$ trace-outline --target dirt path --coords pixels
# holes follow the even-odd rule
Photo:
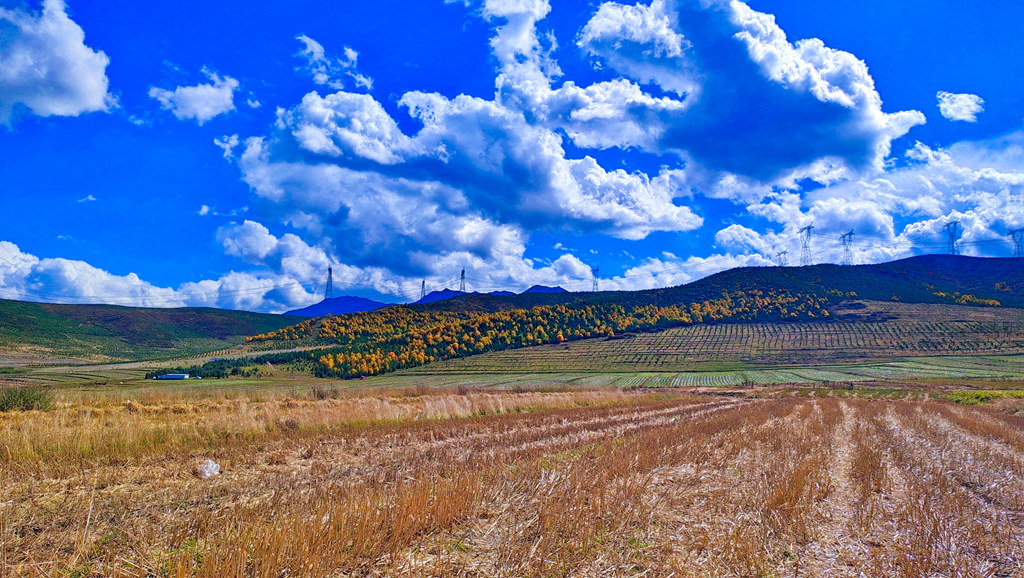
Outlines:
[[[815,541],[809,544],[804,553],[807,560],[801,569],[810,575],[831,576],[863,576],[864,561],[870,556],[868,550],[855,526],[854,513],[857,496],[853,467],[856,438],[857,410],[846,402],[838,402],[842,418],[828,443],[832,444],[832,462],[829,468],[829,482],[831,489],[828,496],[820,505],[822,525]]]

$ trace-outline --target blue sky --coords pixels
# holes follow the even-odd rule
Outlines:
[[[1017,2],[770,0],[663,0],[633,3],[533,0],[255,3],[239,2],[0,1],[0,298],[161,306],[190,305],[280,311],[320,300],[327,264],[334,264],[336,292],[400,302],[416,298],[423,278],[431,290],[454,286],[464,266],[470,290],[521,289],[537,283],[588,291],[591,267],[599,267],[602,289],[632,289],[679,284],[735,265],[774,266],[786,250],[791,264],[799,263],[799,228],[813,224],[814,262],[841,260],[840,233],[855,231],[854,261],[867,263],[944,250],[943,225],[954,219],[963,224],[962,253],[1009,257],[1013,248],[1006,231],[1024,226],[1024,60],[1024,38],[1014,29],[1024,10]]]

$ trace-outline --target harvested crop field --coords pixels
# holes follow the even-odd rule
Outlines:
[[[80,576],[329,576],[380,575],[595,576],[904,575],[1012,576],[1024,573],[1024,418],[1009,411],[1020,400],[1006,399],[1001,406],[965,406],[925,399],[866,400],[854,397],[708,396],[608,391],[556,392],[393,392],[347,398],[242,400],[61,407],[52,411],[0,414],[1,457],[0,574]],[[195,469],[206,457],[218,461],[224,473],[200,480]]]

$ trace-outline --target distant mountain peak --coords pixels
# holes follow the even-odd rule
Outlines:
[[[568,292],[566,289],[556,286],[553,287],[541,285],[534,285],[522,292],[525,294],[536,293],[564,293]]]
[[[372,311],[387,306],[387,304],[360,297],[350,296],[335,297],[331,300],[326,299],[316,304],[303,308],[287,312],[284,314],[306,317],[318,317],[331,314],[337,315],[351,313]]]
[[[414,303],[415,304],[426,304],[462,296],[469,294],[463,292],[444,288],[444,289],[433,291]]]

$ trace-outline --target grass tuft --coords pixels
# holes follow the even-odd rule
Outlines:
[[[5,390],[0,393],[0,411],[29,411],[33,410],[46,411],[52,409],[52,401],[49,394],[44,390],[37,388],[15,388]]]

